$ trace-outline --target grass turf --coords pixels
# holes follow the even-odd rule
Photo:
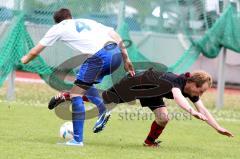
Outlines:
[[[174,117],[164,131],[160,139],[162,142],[160,148],[147,148],[142,146],[143,141],[147,134],[151,123],[153,119],[151,115],[147,109],[136,106],[137,109],[129,109],[130,106],[122,105],[114,111],[112,117],[104,131],[98,134],[92,133],[92,128],[96,119],[87,120],[85,124],[85,147],[70,147],[59,144],[65,141],[58,136],[60,125],[65,122],[57,117],[53,111],[49,111],[46,107],[49,97],[56,93],[47,86],[40,84],[30,84],[18,83],[16,87],[17,100],[14,102],[8,102],[4,101],[4,94],[6,90],[6,85],[0,91],[0,159],[17,159],[21,158],[26,159],[33,159],[37,158],[41,159],[56,158],[60,159],[71,158],[105,159],[112,158],[135,158],[182,159],[193,159],[230,158],[236,159],[239,155],[240,137],[238,136],[240,129],[239,125],[240,121],[239,117],[240,109],[237,105],[239,100],[237,95],[226,96],[226,105],[223,110],[213,112],[220,120],[221,125],[230,130],[235,134],[235,138],[230,138],[217,134],[213,129],[203,122],[189,118],[188,119],[182,118],[178,120]],[[214,93],[209,93],[202,98],[208,106],[212,107],[214,102]],[[181,110],[173,106],[169,106],[170,113]],[[141,109],[140,116],[137,112]],[[170,101],[168,104],[173,105]]]

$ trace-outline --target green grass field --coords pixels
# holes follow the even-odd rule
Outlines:
[[[218,134],[213,129],[203,122],[193,119],[187,119],[182,118],[178,120],[174,119],[171,121],[160,138],[162,142],[160,148],[147,148],[142,146],[143,141],[148,133],[150,125],[152,121],[150,111],[143,109],[137,105],[133,106],[122,105],[114,110],[112,117],[104,131],[98,134],[92,133],[92,128],[97,118],[91,120],[87,120],[85,126],[85,147],[70,147],[59,144],[56,144],[65,141],[58,136],[60,125],[66,121],[57,117],[53,111],[49,111],[46,106],[50,96],[54,95],[56,92],[44,84],[35,84],[17,83],[16,90],[17,100],[13,102],[8,102],[4,101],[6,93],[6,84],[0,91],[0,159],[56,159],[63,159],[67,158],[76,159],[81,159],[85,158],[90,159],[106,159],[111,158],[118,159],[134,159],[138,158],[149,159],[211,159],[230,158],[235,159],[239,158],[240,136],[239,138],[240,126],[240,116],[239,95],[225,95],[225,106],[223,110],[217,111],[212,110],[222,126],[232,131],[236,137],[230,138]],[[204,102],[212,109],[214,105],[215,93],[207,93],[203,98]],[[181,111],[172,102],[168,102],[169,113]],[[132,120],[130,120],[130,114],[136,114],[140,110],[140,116],[132,116]],[[127,110],[129,116],[124,116]]]

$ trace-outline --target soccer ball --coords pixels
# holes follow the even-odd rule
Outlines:
[[[64,138],[65,139],[72,139],[73,137],[73,126],[72,122],[68,121],[70,122],[65,122],[65,123],[61,125],[60,130],[60,137]]]

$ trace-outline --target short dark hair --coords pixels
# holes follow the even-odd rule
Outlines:
[[[67,19],[72,19],[71,11],[69,9],[65,8],[62,8],[58,10],[59,11],[54,12],[53,18],[54,18],[55,23],[59,23],[64,20]]]

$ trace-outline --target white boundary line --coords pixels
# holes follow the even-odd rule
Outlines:
[[[27,78],[23,78],[17,77],[15,80],[15,81],[29,83],[46,83],[41,79],[37,79]]]

